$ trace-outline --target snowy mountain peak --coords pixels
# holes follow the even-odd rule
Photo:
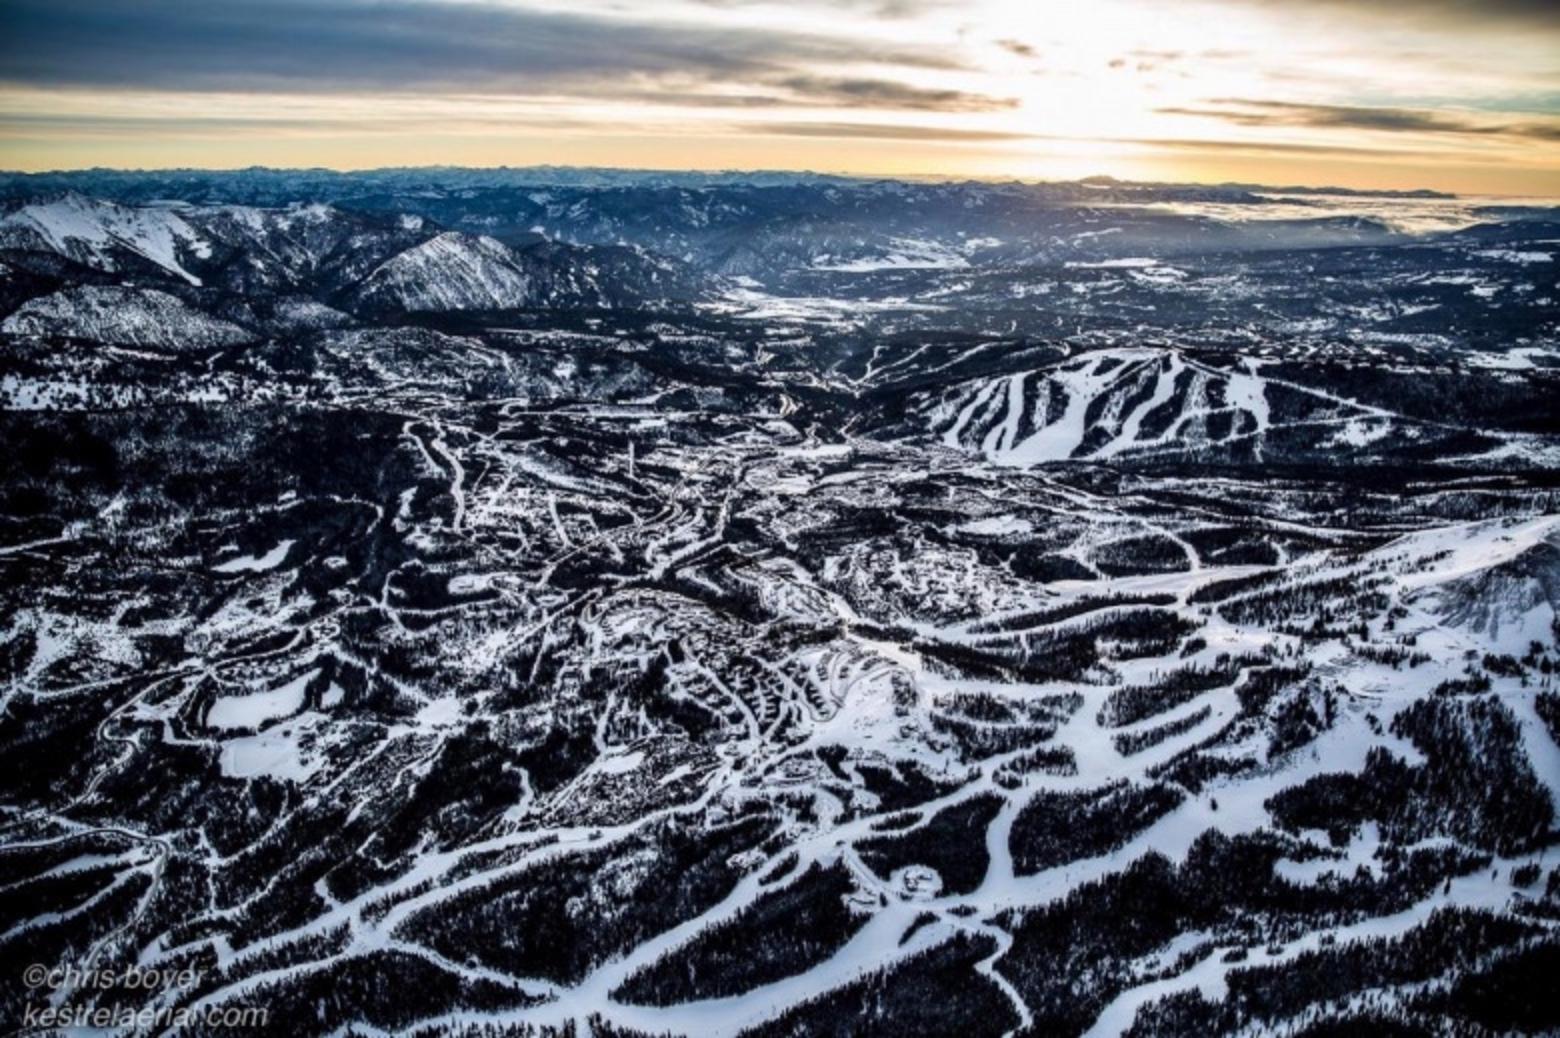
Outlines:
[[[0,217],[0,248],[45,248],[87,265],[111,272],[119,269],[113,252],[122,249],[141,257],[197,286],[202,281],[183,267],[179,251],[185,250],[197,257],[209,256],[210,244],[172,207],[129,207],[68,192],[52,200],[29,203]]]
[[[357,294],[363,302],[387,302],[407,311],[441,311],[524,307],[532,301],[531,282],[512,251],[492,237],[445,231],[394,256],[367,276]]]

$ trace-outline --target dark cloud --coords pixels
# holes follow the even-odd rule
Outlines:
[[[210,116],[169,117],[161,116],[92,116],[86,115],[15,113],[0,113],[0,136],[32,136],[64,133],[73,136],[139,137],[147,134],[212,135],[228,136],[236,132],[310,130],[346,132],[365,128],[360,121],[282,117],[269,117],[250,119]]]
[[[1213,118],[1237,125],[1255,127],[1339,128],[1394,132],[1513,137],[1560,142],[1560,124],[1543,122],[1494,120],[1461,112],[1385,107],[1340,106],[1243,99],[1213,99],[1207,108],[1170,107],[1157,109],[1158,113]]]
[[[930,126],[901,126],[872,123],[812,122],[752,123],[742,128],[746,133],[804,137],[923,141],[976,142],[1012,141],[1037,139],[1035,135],[1013,132],[956,129]]]
[[[1167,150],[1235,154],[1243,153],[1308,155],[1322,157],[1329,155],[1348,156],[1403,157],[1421,154],[1413,151],[1300,143],[1161,138],[1122,138],[1114,142],[1154,147]]]
[[[228,137],[246,134],[311,133],[345,133],[392,130],[399,132],[446,132],[464,127],[481,127],[487,130],[577,130],[643,132],[643,126],[552,116],[524,117],[472,114],[453,120],[447,116],[393,116],[365,121],[361,118],[285,116],[164,116],[48,114],[0,112],[0,137],[67,135],[71,136],[140,138],[147,135]]]
[[[847,8],[882,18],[896,20],[913,18],[934,10],[958,6],[959,0],[813,0],[807,5],[832,9]],[[774,0],[696,0],[706,6],[727,9],[740,9],[773,4]],[[791,0],[794,5],[801,6],[803,0]]]
[[[1016,101],[957,90],[926,88],[884,77],[825,76],[806,71],[810,64],[865,61],[924,69],[958,67],[944,55],[809,34],[690,28],[543,12],[470,0],[228,0],[194,5],[177,0],[5,0],[0,8],[0,82],[47,86],[312,93],[548,95],[708,108],[817,107],[975,112],[1012,108]]]
[[[1125,67],[1130,62],[1137,71],[1142,72],[1154,71],[1164,66],[1173,65],[1182,61],[1187,55],[1181,50],[1165,50],[1137,49],[1129,52],[1128,58],[1113,59],[1108,66],[1114,69]]]
[[[1020,57],[1033,58],[1038,56],[1038,51],[1031,45],[1015,39],[1001,39],[996,41],[997,45],[1011,53]]]
[[[640,90],[626,89],[607,89],[580,93],[583,98],[597,97],[619,101],[628,101],[691,108],[766,108],[795,105],[794,100],[764,93],[715,93],[680,91],[661,88]]]
[[[892,19],[906,19],[915,17],[932,10],[956,6],[959,0],[867,0],[866,4],[859,4],[855,6],[865,6],[881,17]]]
[[[955,90],[921,88],[898,82],[871,78],[830,77],[807,74],[795,74],[766,81],[768,85],[779,86],[794,92],[808,102],[833,103],[848,107],[955,112],[978,112],[1011,109],[1017,106],[1017,99],[995,97]]]
[[[780,122],[747,124],[739,129],[750,134],[827,138],[957,142],[1080,141],[1084,138],[1036,133],[958,129],[934,126],[844,122]],[[1413,156],[1421,153],[1415,151],[1277,142],[1251,142],[1184,138],[1103,137],[1097,143],[1133,145],[1161,150],[1211,153],[1333,156]]]
[[[1379,21],[1390,21],[1405,28],[1428,27],[1476,30],[1528,27],[1560,33],[1560,4],[1552,0],[1308,0],[1298,7],[1293,0],[1232,0],[1238,3],[1270,9],[1288,15],[1300,10],[1338,13]]]
[[[523,9],[474,0],[218,0],[192,3],[184,0],[6,0],[0,7],[0,80],[27,85],[327,93],[451,90],[519,92],[568,89],[572,84],[666,77],[685,82],[742,81],[804,67],[809,62],[867,62],[922,68],[959,68],[946,54],[805,33],[685,27]]]

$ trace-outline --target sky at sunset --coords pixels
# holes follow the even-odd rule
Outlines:
[[[771,3],[764,0],[485,0],[0,0],[0,169],[37,170],[81,167],[506,165],[557,164],[700,169],[808,169],[849,173],[1054,179],[1099,174],[1135,179],[1443,189],[1471,193],[1560,195],[1560,3],[1223,0],[967,0],[879,0]]]

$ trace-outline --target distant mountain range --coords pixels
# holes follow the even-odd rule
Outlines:
[[[892,181],[897,178],[790,171],[688,171],[546,166],[477,168],[444,166],[386,168],[347,172],[318,168],[289,168],[255,167],[230,170],[193,169],[139,170],[95,169],[31,173],[0,171],[0,197],[21,197],[71,190],[117,198],[149,200],[161,189],[167,197],[219,197],[229,201],[257,198],[262,192],[281,199],[296,191],[315,199],[332,196],[336,191],[435,190],[545,186],[588,188],[697,188],[731,186],[778,187],[809,185],[854,186]],[[1335,187],[1261,185],[1241,183],[1206,185],[1122,181],[1108,176],[1092,176],[1075,181],[963,180],[956,178],[918,177],[899,182],[1017,185],[1063,197],[1071,193],[1103,189],[1157,193],[1185,197],[1223,197],[1267,193],[1388,198],[1453,198],[1451,194],[1426,190],[1364,190]]]

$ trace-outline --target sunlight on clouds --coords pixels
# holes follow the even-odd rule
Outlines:
[[[1172,5],[1141,0],[976,0],[866,0],[814,4],[732,0],[668,0],[625,7],[615,0],[482,4],[461,0],[401,0],[376,7],[378,23],[359,24],[337,2],[295,7],[300,39],[317,16],[331,48],[319,62],[256,56],[240,30],[265,13],[250,0],[182,15],[175,23],[92,21],[107,0],[62,0],[60,18],[70,18],[71,60],[41,57],[0,70],[0,165],[33,169],[74,164],[233,165],[303,161],[309,164],[596,162],[630,166],[808,166],[844,171],[1028,177],[1117,176],[1437,187],[1560,194],[1560,128],[1555,27],[1523,14],[1481,17],[1475,5],[1443,4],[1418,21],[1345,0],[1298,6],[1260,0],[1210,0]],[[181,46],[219,49],[185,75],[174,60]],[[409,83],[394,82],[396,55],[417,71]],[[419,32],[427,53],[403,54],[404,39]],[[119,54],[145,37],[140,64]]]

